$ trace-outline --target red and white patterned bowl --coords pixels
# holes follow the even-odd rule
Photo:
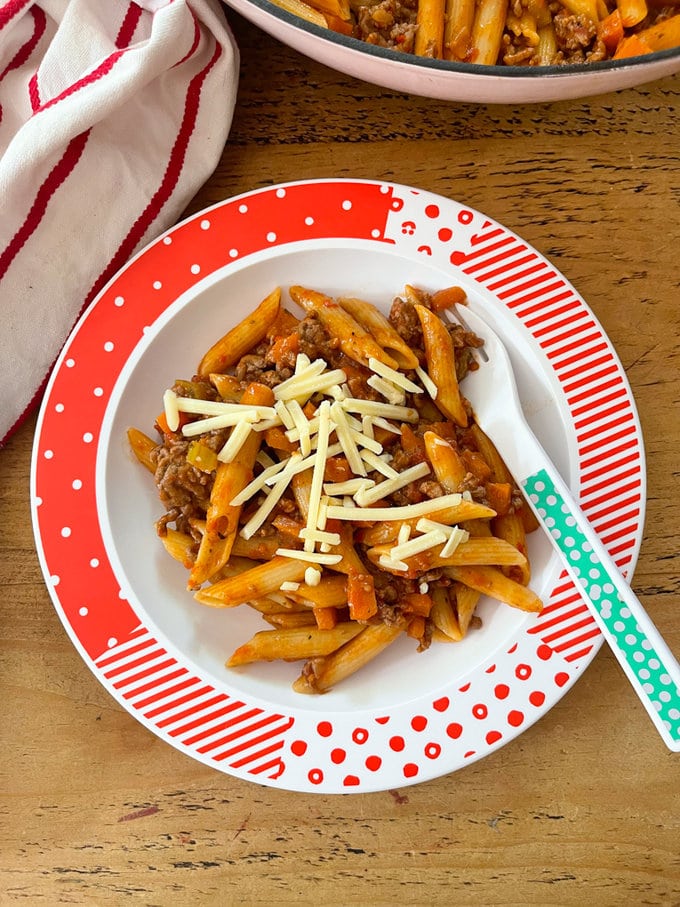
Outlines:
[[[153,733],[207,765],[242,778],[289,789],[327,793],[395,788],[452,772],[506,744],[544,715],[576,680],[601,645],[600,632],[544,536],[529,537],[534,587],[546,604],[540,617],[486,601],[480,607],[483,626],[459,644],[434,646],[419,655],[412,640],[401,639],[365,669],[322,697],[301,696],[290,689],[297,667],[281,662],[228,670],[223,664],[233,649],[263,625],[248,608],[216,610],[199,606],[185,588],[185,569],[168,558],[152,527],[161,510],[151,478],[131,456],[124,433],[131,424],[150,432],[164,389],[178,377],[191,376],[203,352],[276,286],[303,283],[331,294],[358,294],[386,308],[407,282],[432,289],[458,282],[481,307],[491,307],[512,357],[527,418],[622,570],[630,574],[637,558],[644,516],[645,468],[639,421],[624,371],[601,326],[574,288],[541,255],[500,224],[457,202],[404,186],[371,181],[320,180],[264,188],[221,203],[184,221],[146,248],[113,279],[82,318],[63,350],[45,395],[35,441],[32,474],[32,502],[37,548],[53,603],[82,658],[114,698]]]

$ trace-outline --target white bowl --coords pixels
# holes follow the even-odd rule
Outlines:
[[[532,67],[510,67],[467,64],[421,58],[366,43],[308,23],[265,0],[225,0],[228,5],[270,35],[312,59],[353,77],[387,88],[437,100],[503,104],[536,103],[587,97],[641,85],[680,72],[680,48],[657,52],[641,57],[579,65]]]

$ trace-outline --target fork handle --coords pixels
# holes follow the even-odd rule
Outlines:
[[[562,555],[566,567],[592,612],[603,634],[669,749],[680,752],[680,665],[614,562],[557,472],[542,468],[521,482],[533,510],[557,549]]]

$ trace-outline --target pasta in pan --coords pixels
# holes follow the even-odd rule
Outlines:
[[[481,341],[458,324],[441,317],[446,308],[465,300],[459,287],[431,293],[408,286],[393,302],[388,318],[375,306],[352,297],[334,299],[316,290],[294,285],[288,289],[301,317],[283,307],[279,287],[207,351],[191,380],[180,379],[163,394],[163,410],[156,419],[157,441],[134,427],[127,434],[138,461],[153,473],[165,511],[156,528],[169,554],[187,568],[187,587],[203,607],[255,609],[268,626],[230,654],[229,668],[274,659],[304,662],[293,688],[300,693],[324,693],[359,669],[405,633],[421,651],[437,643],[461,641],[476,623],[475,608],[482,593],[524,611],[541,611],[541,601],[531,590],[526,534],[536,528],[530,512],[495,447],[478,426],[460,387]]]
[[[643,55],[680,46],[680,18],[676,0],[349,0],[272,0],[276,5],[320,27],[354,37],[373,45],[389,48],[419,57],[463,63],[510,66],[538,66],[588,63]]]

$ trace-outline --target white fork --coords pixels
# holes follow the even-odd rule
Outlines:
[[[451,314],[483,340],[486,357],[478,356],[479,368],[469,372],[460,389],[470,402],[479,425],[494,442],[564,564],[612,650],[668,748],[680,752],[680,665],[600,540],[524,418],[509,357],[500,339],[484,320],[467,307],[461,313],[457,306]]]

